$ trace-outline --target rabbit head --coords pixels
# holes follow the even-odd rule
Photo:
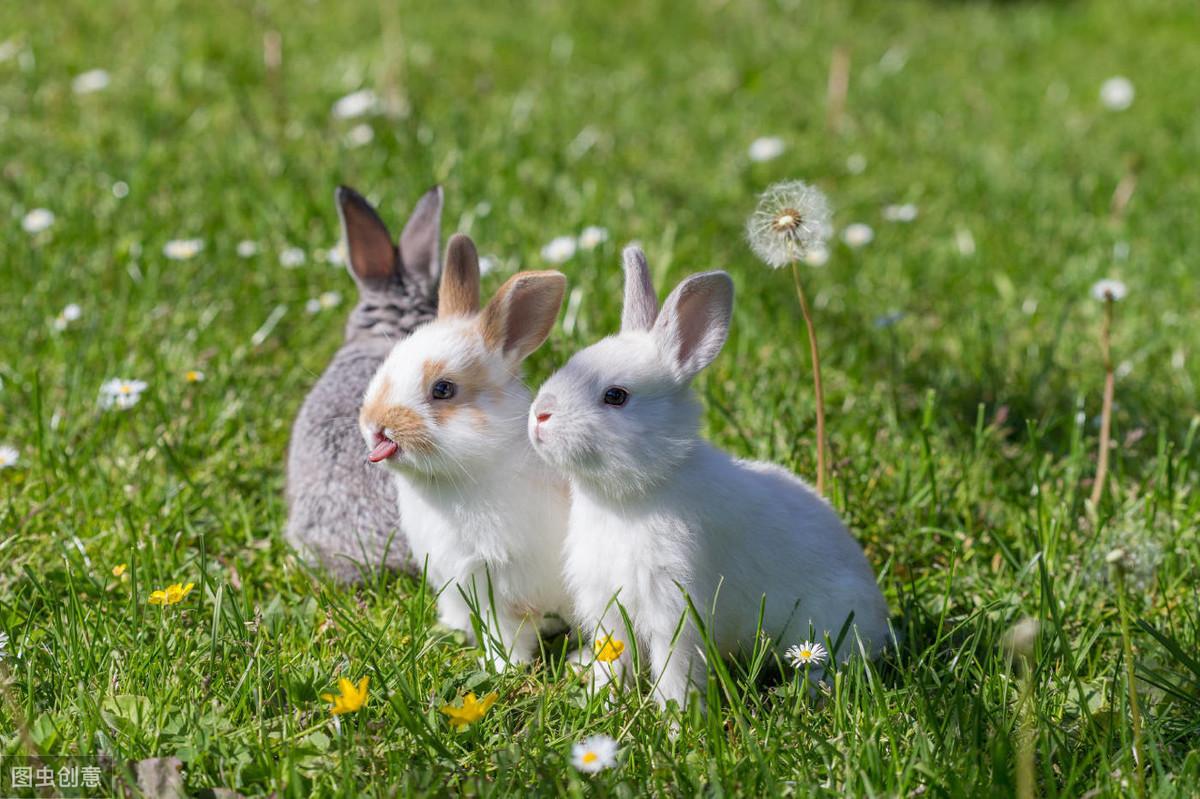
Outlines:
[[[395,346],[367,388],[359,423],[372,460],[412,476],[470,480],[474,470],[494,465],[513,453],[514,441],[521,445],[530,396],[520,379],[520,363],[546,340],[558,315],[566,285],[565,276],[553,271],[518,273],[505,282],[485,308],[480,310],[480,278],[477,251],[469,238],[457,233],[449,242],[439,292],[437,319],[420,327]]]
[[[733,284],[726,272],[714,271],[691,275],[674,288],[659,312],[645,257],[641,250],[630,246],[624,252],[625,294],[621,331],[581,351],[543,385],[529,411],[528,432],[535,449],[547,462],[584,484],[614,496],[627,496],[647,489],[669,476],[695,446],[701,410],[689,386],[693,377],[716,358],[727,337],[732,312]]]
[[[415,326],[432,318],[435,312],[439,261],[440,219],[442,207],[442,189],[434,186],[421,197],[396,243],[376,211],[366,199],[353,189],[342,185],[334,192],[347,252],[347,266],[358,287],[358,302],[349,317],[346,329],[346,341],[376,337],[397,338]]]

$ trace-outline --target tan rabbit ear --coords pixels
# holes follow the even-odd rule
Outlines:
[[[393,280],[397,257],[397,248],[393,245],[390,233],[370,203],[356,191],[346,186],[339,186],[335,193],[335,199],[348,252],[348,269],[357,280],[364,283],[383,283]]]
[[[625,277],[624,300],[621,327],[622,332],[651,330],[658,313],[657,300],[645,254],[639,247],[630,246],[625,249],[623,255]]]
[[[680,283],[667,298],[652,330],[677,379],[684,382],[688,381],[717,357],[727,338],[732,315],[734,289],[731,278],[724,271],[711,271],[690,276]]]
[[[480,276],[478,255],[475,246],[469,237],[457,232],[448,242],[445,264],[442,273],[438,296],[438,318],[473,315],[478,311],[480,306]]]
[[[503,355],[522,360],[538,348],[549,335],[559,314],[566,287],[566,278],[562,273],[555,271],[519,272],[504,283],[482,312],[480,319],[480,329],[486,345],[493,350],[499,350]]]
[[[430,292],[437,283],[440,270],[439,256],[440,234],[440,221],[443,203],[443,193],[440,186],[434,186],[423,195],[415,207],[400,236],[399,243],[400,260],[404,271],[420,285]]]

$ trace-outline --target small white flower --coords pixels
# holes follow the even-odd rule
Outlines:
[[[589,737],[573,745],[572,752],[572,762],[575,768],[584,773],[596,773],[616,765],[617,761],[618,743],[610,736],[601,734]]]
[[[341,294],[335,291],[327,291],[318,296],[318,303],[322,309],[327,309],[335,307],[340,304],[342,298]]]
[[[129,185],[124,181],[119,180],[114,182],[111,188],[111,191],[114,197],[118,199],[122,199],[128,196],[130,189]]]
[[[752,142],[748,150],[748,155],[751,161],[760,163],[772,160],[782,155],[786,148],[784,141],[778,137],[759,137]]]
[[[82,315],[82,309],[77,303],[71,303],[66,305],[61,312],[61,316],[69,322],[78,320]]]
[[[241,240],[236,247],[236,252],[239,257],[244,258],[250,258],[254,256],[258,253],[259,249],[257,242],[250,240]]]
[[[883,218],[888,221],[909,223],[918,217],[918,208],[913,204],[907,203],[905,204],[894,204],[885,206],[883,210]]]
[[[44,208],[36,208],[26,213],[22,220],[22,226],[25,231],[30,234],[35,234],[45,230],[54,224],[56,216],[53,212]]]
[[[822,267],[828,262],[830,253],[827,247],[823,244],[812,248],[804,255],[804,262],[808,265],[814,267]]]
[[[104,90],[109,86],[110,80],[109,73],[103,69],[93,69],[77,75],[72,82],[72,90],[77,94],[88,94]]]
[[[342,266],[347,263],[346,246],[344,241],[340,241],[326,252],[326,259],[329,264],[333,266]]]
[[[842,239],[846,245],[852,248],[859,248],[868,244],[873,240],[874,236],[873,228],[863,223],[853,223],[845,228],[842,235]]]
[[[340,119],[349,119],[358,117],[375,110],[378,104],[378,98],[371,89],[363,89],[347,95],[336,101],[332,108],[333,116]]]
[[[202,239],[177,239],[169,241],[164,245],[163,252],[164,256],[172,260],[187,260],[192,258],[201,252],[204,247],[204,243]]]
[[[497,260],[491,256],[482,256],[479,260],[479,268],[481,276],[485,276],[494,271],[497,265]]]
[[[0,468],[7,468],[15,466],[19,460],[20,454],[16,448],[8,445],[0,446]]]
[[[542,248],[541,255],[544,260],[554,264],[561,264],[573,257],[577,248],[577,243],[575,238],[571,236],[559,236],[552,240]]]
[[[317,298],[311,298],[305,302],[305,311],[310,314],[314,314],[318,313],[322,310],[321,301]]]
[[[811,664],[820,665],[826,662],[827,652],[824,646],[819,643],[807,641],[790,647],[785,652],[785,656],[794,668],[798,668]]]
[[[306,260],[306,254],[303,249],[296,247],[287,247],[279,254],[279,263],[285,268],[292,269],[300,266],[304,264]]]
[[[854,153],[847,157],[846,164],[846,168],[849,173],[855,175],[863,174],[867,166],[867,160],[865,156],[859,153]]]
[[[976,246],[974,237],[970,230],[963,228],[959,228],[955,233],[955,244],[961,256],[970,257],[974,255],[976,251]]]
[[[1103,302],[1108,300],[1119,301],[1123,299],[1127,294],[1127,286],[1122,281],[1115,279],[1103,279],[1094,283],[1091,289],[1091,294],[1094,299]]]
[[[120,378],[113,378],[100,385],[100,405],[104,408],[128,409],[136,405],[140,398],[140,394],[147,388],[147,383],[139,380],[132,380]]]
[[[607,240],[609,236],[608,229],[596,226],[589,226],[582,231],[578,239],[578,246],[586,250],[590,250],[594,249]]]
[[[798,259],[802,259],[813,249],[824,246],[832,230],[830,219],[831,213],[827,199],[820,190],[801,181],[788,181],[771,185],[760,197],[756,209],[747,221],[746,230],[747,239],[753,252],[770,268],[780,268]]]
[[[374,131],[372,127],[365,123],[357,124],[347,132],[344,140],[347,146],[353,148],[364,146],[373,141],[374,135]]]
[[[1120,363],[1115,370],[1115,376],[1120,379],[1123,379],[1129,376],[1133,372],[1133,363],[1127,360]]]
[[[1135,95],[1135,90],[1131,81],[1123,76],[1115,76],[1105,81],[1102,85],[1100,91],[1100,100],[1107,109],[1114,111],[1122,111],[1127,109],[1132,105]]]

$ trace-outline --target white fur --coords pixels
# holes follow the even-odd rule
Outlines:
[[[829,504],[798,478],[776,465],[735,459],[698,438],[699,407],[689,386],[691,376],[714,358],[723,343],[732,301],[732,285],[721,272],[692,277],[668,298],[654,328],[625,330],[580,352],[544,384],[530,409],[529,434],[539,455],[570,476],[573,498],[566,544],[565,571],[578,624],[623,639],[626,633],[613,596],[630,616],[638,644],[658,685],[659,699],[686,702],[689,684],[704,685],[704,645],[693,619],[686,620],[673,651],[670,643],[687,611],[686,590],[723,656],[752,650],[764,596],[763,630],[777,651],[804,640],[835,640],[853,611],[853,629],[841,654],[856,648],[855,633],[870,656],[890,641],[887,606],[864,554]],[[704,339],[691,351],[680,351],[679,323],[695,312],[703,314]],[[605,405],[602,395],[612,385],[630,392],[624,407]],[[687,287],[708,300],[685,309],[679,298]],[[637,259],[627,256],[627,280],[639,279]]]

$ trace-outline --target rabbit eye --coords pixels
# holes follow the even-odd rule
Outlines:
[[[439,380],[432,385],[431,394],[434,400],[446,400],[452,398],[456,392],[456,387],[453,382],[446,380]]]
[[[623,406],[627,402],[629,395],[628,391],[616,386],[607,388],[603,396],[603,400],[605,404],[615,406]]]

